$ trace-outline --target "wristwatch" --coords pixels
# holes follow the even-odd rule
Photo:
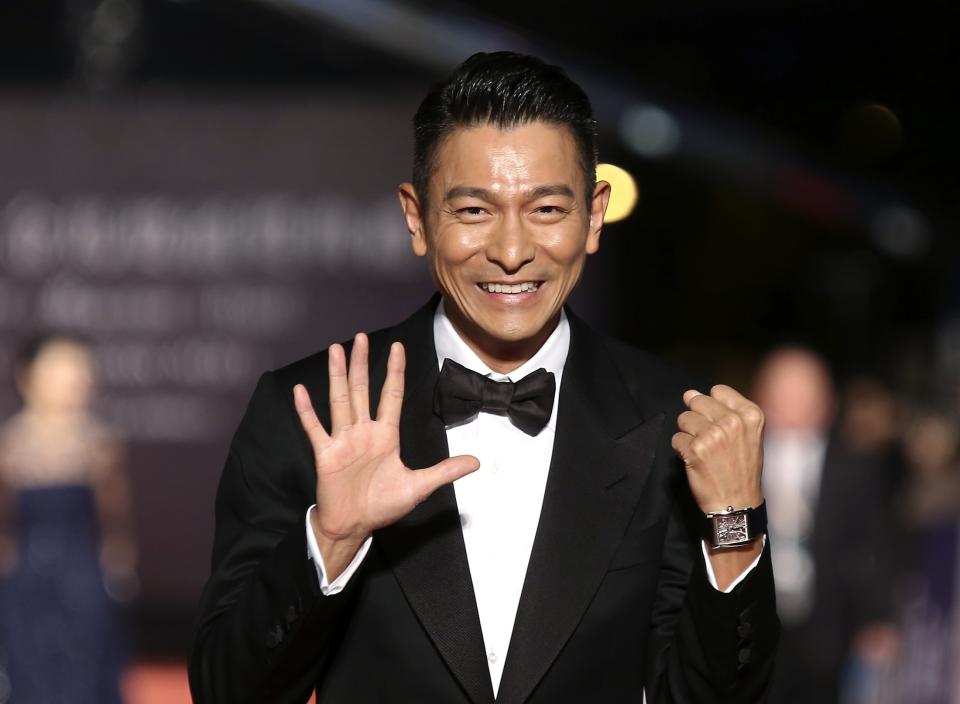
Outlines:
[[[764,501],[756,508],[736,509],[729,505],[725,511],[706,514],[704,524],[704,537],[712,548],[729,548],[749,544],[766,532],[767,523],[766,506]]]

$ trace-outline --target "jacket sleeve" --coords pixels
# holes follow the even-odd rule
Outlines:
[[[273,372],[262,376],[234,438],[218,489],[212,572],[204,591],[195,628],[189,670],[191,693],[198,704],[235,704],[245,702],[306,702],[325,670],[354,599],[350,584],[340,594],[323,597],[314,565],[309,559],[304,523],[305,512],[314,501],[315,481],[312,453],[292,406],[292,390],[284,388]]]
[[[769,538],[757,566],[729,593],[720,592],[709,583],[699,543],[696,507],[682,478],[684,470],[677,466],[677,499],[667,532],[656,600],[653,608],[645,687],[648,704],[750,704],[767,701],[780,628],[776,608]]]

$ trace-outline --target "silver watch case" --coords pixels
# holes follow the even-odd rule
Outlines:
[[[732,506],[723,511],[705,514],[711,525],[711,548],[730,548],[745,545],[754,541],[758,536],[752,534],[748,513],[749,509],[734,510]]]

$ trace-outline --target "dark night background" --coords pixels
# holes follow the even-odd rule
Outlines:
[[[588,265],[582,304],[597,325],[712,377],[744,386],[762,352],[780,341],[804,341],[824,352],[841,380],[859,372],[877,375],[903,395],[955,408],[960,397],[960,255],[957,243],[960,137],[957,42],[947,3],[785,2],[658,3],[467,2],[298,2],[238,0],[7,0],[0,5],[0,110],[42,105],[116,114],[157,104],[261,106],[270,121],[270,106],[309,106],[390,104],[403,134],[420,94],[475,48],[530,50],[565,66],[593,98],[601,124],[601,159],[629,170],[639,184],[640,201],[630,218],[607,226],[600,255]],[[256,379],[253,373],[225,395],[224,421],[201,443],[134,442],[130,455],[143,461],[134,478],[140,543],[146,548],[143,597],[137,607],[140,649],[149,657],[181,658],[197,589],[205,574],[177,575],[177,564],[202,570],[209,552],[213,494],[230,432]],[[659,156],[639,154],[624,138],[620,117],[631,104],[655,105],[675,117],[683,147]],[[267,342],[258,368],[273,367],[351,332],[345,324],[329,325],[308,313],[296,331]],[[351,140],[329,161],[318,145],[313,183],[295,183],[308,162],[276,178],[285,191],[337,190],[338,173],[363,144]],[[437,51],[413,48],[385,8],[399,8],[431,23]],[[35,322],[27,317],[0,319],[0,332],[8,349]],[[167,455],[173,465],[189,455],[192,473],[167,480],[150,475]],[[9,156],[20,135],[10,131],[0,135],[0,171],[14,168]],[[400,277],[409,305],[426,290],[424,280]],[[299,123],[306,144],[312,130],[336,142],[330,123]],[[361,29],[344,25],[337,14],[380,18]],[[57,165],[49,164],[29,178],[56,182]],[[390,287],[368,293],[365,310],[374,310]],[[250,192],[263,185],[237,177],[233,188]],[[12,388],[5,389],[0,411],[15,406]],[[17,272],[0,269],[0,284],[16,282]],[[15,190],[19,174],[7,171],[0,180]],[[165,599],[167,580],[184,585]],[[457,55],[456,37],[473,37]],[[386,324],[371,312],[362,323]],[[150,574],[164,575],[151,589]]]
[[[808,338],[833,353],[844,366],[889,365],[890,344],[906,337],[921,348],[929,333],[957,304],[954,226],[957,215],[957,54],[945,2],[883,4],[850,2],[622,3],[600,1],[579,7],[540,2],[407,3],[422,12],[470,18],[504,28],[566,62],[691,109],[705,120],[731,121],[809,161],[825,189],[866,188],[903,199],[929,218],[928,237],[908,256],[895,257],[872,241],[868,225],[835,217],[816,199],[831,196],[814,187],[792,208],[766,194],[681,163],[643,161],[631,155],[606,126],[600,158],[628,167],[641,182],[641,204],[632,219],[608,228],[606,266],[619,264],[611,325],[627,337],[659,349],[717,343],[748,352],[779,336]],[[183,94],[296,92],[307,94],[328,90],[417,91],[443,74],[442,69],[273,7],[268,2],[142,2],[137,35],[130,44],[120,77],[95,93],[103,98],[159,90]],[[78,69],[77,17],[97,3],[81,2],[7,2],[0,12],[0,81],[7,90],[90,91]],[[882,103],[896,116],[896,127],[856,115],[858,105]],[[695,329],[690,322],[706,291],[723,315],[700,315]],[[676,301],[673,311],[641,303],[649,297]],[[644,330],[665,331],[651,340]]]

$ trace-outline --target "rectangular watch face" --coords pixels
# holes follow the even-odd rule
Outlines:
[[[746,542],[749,538],[748,533],[747,516],[744,512],[743,514],[725,515],[717,515],[713,517],[716,536],[716,545],[720,546],[729,544]]]

